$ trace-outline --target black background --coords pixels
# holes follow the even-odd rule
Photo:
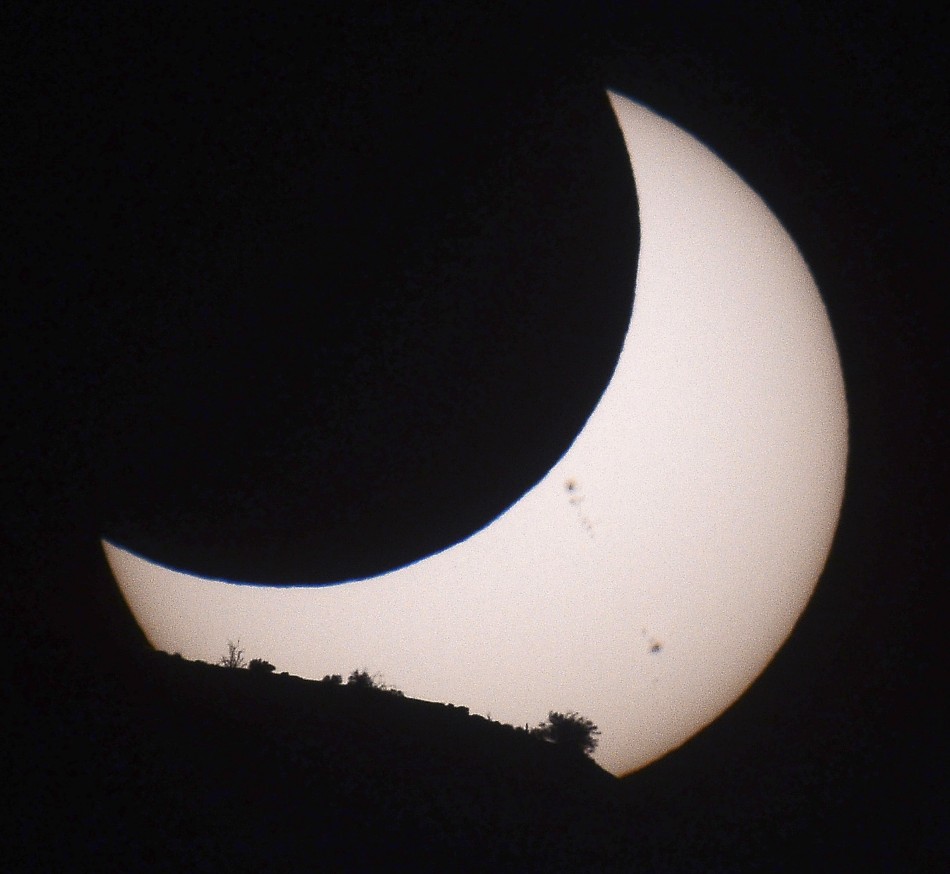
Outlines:
[[[825,297],[844,367],[851,425],[851,454],[841,526],[822,583],[791,640],[750,693],[696,740],[646,771],[636,790],[653,792],[655,834],[691,819],[740,844],[759,834],[759,855],[733,868],[792,865],[767,856],[792,844],[811,866],[831,856],[915,871],[939,863],[943,757],[937,604],[942,483],[942,324],[936,316],[946,234],[946,118],[937,112],[946,75],[939,16],[880,3],[808,13],[791,4],[602,4],[584,13],[550,8],[488,13],[467,4],[444,11],[350,3],[279,15],[230,6],[202,11],[12,11],[2,53],[13,136],[5,144],[8,295],[4,318],[5,637],[17,683],[47,690],[52,720],[65,664],[111,665],[143,644],[110,581],[95,540],[109,532],[174,564],[251,579],[330,581],[403,563],[466,536],[516,499],[564,450],[609,378],[626,322],[636,237],[635,198],[622,144],[599,89],[613,87],[644,102],[708,143],[762,195],[799,245]],[[703,870],[702,839],[693,831],[695,870]],[[272,421],[295,423],[275,435]]]
[[[34,270],[46,293],[21,302],[18,320],[40,323],[39,339],[57,358],[24,388],[31,400],[57,411],[52,427],[76,440],[64,467],[89,471],[89,507],[110,539],[169,564],[208,575],[262,582],[330,582],[378,573],[451,545],[487,523],[545,474],[580,429],[610,377],[629,319],[637,249],[636,208],[628,159],[602,87],[563,36],[534,34],[517,15],[486,22],[478,12],[327,10],[294,21],[262,11],[225,25],[215,14],[184,21],[179,12],[130,13],[63,24],[73,52],[43,73],[57,99],[47,106],[24,161],[46,151],[50,161],[25,206],[57,259]],[[65,194],[64,211],[51,217],[43,210]]]

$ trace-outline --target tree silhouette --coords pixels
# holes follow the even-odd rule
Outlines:
[[[585,755],[591,755],[597,747],[600,731],[593,722],[581,716],[575,711],[564,713],[551,711],[546,722],[542,723],[530,732],[535,736],[540,737],[550,742]]]
[[[347,681],[347,685],[354,686],[358,688],[376,688],[378,684],[375,677],[369,674],[365,669],[361,670],[358,669],[351,672]]]
[[[248,669],[253,672],[262,673],[270,673],[275,670],[275,666],[264,659],[256,658],[250,661],[248,665]]]
[[[240,669],[246,666],[243,649],[239,648],[240,641],[234,642],[228,640],[228,654],[221,657],[218,662],[218,665],[229,668]]]

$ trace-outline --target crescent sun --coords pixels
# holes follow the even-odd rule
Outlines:
[[[756,680],[791,633],[819,580],[833,541],[844,490],[848,424],[843,378],[833,334],[818,288],[799,250],[763,201],[716,155],[679,127],[625,96],[608,95],[627,144],[639,199],[642,237],[633,314],[613,378],[583,429],[549,474],[490,525],[448,549],[391,573],[325,588],[246,586],[177,573],[106,542],[105,552],[126,601],[153,647],[213,661],[225,639],[240,637],[247,649],[307,678],[369,665],[409,696],[458,703],[516,725],[535,722],[553,708],[579,710],[603,732],[595,758],[614,775],[636,770],[682,744],[725,710]]]

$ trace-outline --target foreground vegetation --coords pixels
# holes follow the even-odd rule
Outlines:
[[[507,726],[517,731],[526,731],[532,736],[557,745],[563,749],[590,756],[596,749],[600,732],[596,725],[575,711],[564,713],[550,711],[547,719],[531,729]],[[247,669],[256,673],[273,673],[276,667],[266,660],[258,658],[247,661],[238,641],[228,641],[227,652],[217,662],[218,666],[233,669]],[[371,674],[364,668],[352,670],[345,685],[361,689],[374,689],[402,697],[401,691],[386,684],[378,674]],[[321,683],[338,686],[343,684],[342,674],[324,675]],[[460,707],[465,714],[469,712],[467,707]]]

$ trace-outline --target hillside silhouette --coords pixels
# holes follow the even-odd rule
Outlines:
[[[44,817],[24,824],[34,856],[16,860],[15,870],[85,870],[134,858],[136,870],[333,870],[441,870],[449,858],[455,870],[532,870],[541,865],[554,869],[625,869],[616,846],[629,829],[618,781],[585,756],[516,728],[468,712],[467,708],[413,699],[382,688],[308,680],[288,675],[225,668],[150,651],[111,674],[83,678],[71,706],[57,710],[66,718],[41,724],[41,735],[30,734],[33,755],[41,755],[52,786],[37,786],[23,773],[26,794],[48,792],[46,803],[25,807],[63,815],[61,821]]]

